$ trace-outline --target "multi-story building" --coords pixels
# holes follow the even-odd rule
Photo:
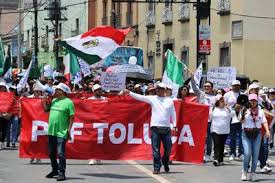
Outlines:
[[[59,2],[61,7],[66,7],[67,9],[61,11],[61,17],[62,19],[66,18],[66,21],[59,21],[58,30],[59,28],[58,39],[62,39],[78,35],[87,31],[88,29],[88,3],[83,3],[83,0],[43,0],[39,1],[38,8],[39,6],[38,17],[38,33],[39,41],[38,39],[39,48],[38,59],[39,65],[51,63],[52,67],[56,65],[56,60],[54,52],[54,25],[54,21],[46,20],[45,19],[50,17],[51,12],[45,9],[53,2]],[[24,24],[24,45],[26,53],[30,54],[34,47],[34,13],[25,13]],[[30,7],[33,7],[32,0],[25,0],[24,4]],[[62,50],[59,56],[62,57]]]
[[[139,12],[138,8],[139,8],[137,3],[113,3],[112,0],[94,0],[96,1],[91,1],[89,4],[89,13],[88,20],[89,28],[92,28],[96,26],[106,25],[110,25],[116,28],[123,28],[132,27],[131,31],[127,36],[125,40],[124,45],[131,46],[138,46],[138,41],[139,33],[138,29],[139,27],[138,22],[139,24]]]
[[[263,3],[256,0],[212,0],[211,7],[211,51],[210,55],[202,56],[199,58],[206,63],[206,67],[219,66],[231,66],[236,68],[239,75],[245,75],[253,79],[257,79],[264,84],[270,86],[275,86],[275,72],[273,71],[275,67],[275,30],[274,12],[275,0],[267,0]],[[144,48],[145,57],[144,55],[145,65],[153,70],[156,78],[162,77],[165,64],[164,54],[167,49],[171,49],[191,70],[195,70],[197,65],[196,60],[196,11],[192,4],[171,4],[171,0],[166,0],[166,3],[161,3],[157,4],[151,3],[140,3],[138,9],[139,23],[139,33],[138,46]],[[209,19],[201,20],[201,25],[208,24]]]
[[[19,19],[19,15],[16,10],[18,9],[18,1],[20,0],[0,0],[0,35],[5,46],[6,45],[12,45],[12,54],[14,62],[16,61],[18,53],[17,54],[18,42],[18,33],[19,23],[18,25]]]

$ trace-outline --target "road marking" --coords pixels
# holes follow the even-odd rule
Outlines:
[[[158,182],[163,183],[171,183],[171,182],[164,178],[159,175],[151,173],[153,172],[143,166],[139,164],[135,161],[131,160],[127,160],[129,161],[125,161],[129,164],[133,166],[149,176],[157,180]]]

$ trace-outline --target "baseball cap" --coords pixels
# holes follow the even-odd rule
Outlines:
[[[65,84],[63,83],[59,83],[58,85],[54,86],[55,89],[59,89],[66,93],[71,93],[71,91],[69,87]]]
[[[241,85],[240,81],[238,80],[234,80],[231,85],[233,86],[236,85]]]
[[[96,89],[97,90],[101,88],[101,87],[99,84],[95,84],[92,88],[93,93]]]
[[[254,100],[256,100],[257,102],[258,98],[256,94],[249,94],[249,101]]]
[[[164,88],[165,90],[166,86],[164,83],[161,82],[157,84],[157,88]]]
[[[142,86],[140,84],[136,84],[134,87],[135,90],[137,88],[140,87]]]
[[[249,91],[252,89],[258,89],[259,87],[259,85],[258,85],[254,83],[249,86]]]
[[[146,91],[148,92],[156,89],[155,88],[155,87],[151,85],[150,87],[149,85]]]
[[[269,88],[269,93],[275,93],[275,88],[271,88],[270,90]]]

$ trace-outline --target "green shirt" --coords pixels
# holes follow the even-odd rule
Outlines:
[[[53,99],[50,109],[49,122],[48,135],[56,136],[59,137],[64,138],[66,139],[68,134],[69,122],[69,118],[75,114],[74,109],[74,105],[72,101],[69,98],[65,97],[66,98],[58,99]]]

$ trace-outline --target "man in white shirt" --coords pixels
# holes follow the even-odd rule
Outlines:
[[[94,96],[88,98],[88,99],[93,100],[107,100],[107,98],[102,96],[102,89],[100,85],[99,84],[95,84],[94,86],[93,84],[92,91],[94,94]],[[102,164],[102,161],[100,160],[90,159],[88,164],[91,165],[97,165]]]
[[[152,110],[151,115],[151,120],[150,125],[152,134],[151,136],[153,155],[153,164],[154,169],[153,174],[159,174],[161,167],[161,162],[160,145],[162,140],[164,150],[164,154],[162,158],[162,163],[164,166],[165,172],[169,172],[169,167],[168,163],[172,147],[171,132],[171,122],[172,120],[173,129],[174,133],[177,130],[176,125],[176,114],[173,100],[169,97],[165,97],[165,90],[166,88],[164,83],[159,83],[156,88],[156,95],[152,96],[145,96],[133,93],[128,90],[124,90],[123,92],[138,100],[145,102],[151,105]]]
[[[203,92],[196,83],[194,78],[194,74],[192,72],[191,77],[191,82],[192,88],[194,92],[197,97],[197,102],[204,104],[209,106],[209,114],[210,116],[210,113],[215,104],[215,100],[214,89],[213,91],[214,86],[212,82],[208,81],[205,82]],[[207,132],[206,143],[206,154],[204,157],[204,161],[207,162],[211,161],[212,143],[212,137],[210,129],[211,129],[211,119],[209,116],[208,122]]]
[[[236,112],[232,119],[230,127],[230,155],[229,160],[231,161],[235,160],[236,154],[236,144],[237,138],[239,142],[238,153],[238,157],[243,158],[243,147],[241,138],[242,136],[242,129],[240,121],[236,114]],[[225,102],[230,109],[233,109],[237,103],[237,99],[240,95],[241,94],[240,90],[241,84],[239,80],[234,80],[232,83],[232,90],[228,92],[224,95]]]

